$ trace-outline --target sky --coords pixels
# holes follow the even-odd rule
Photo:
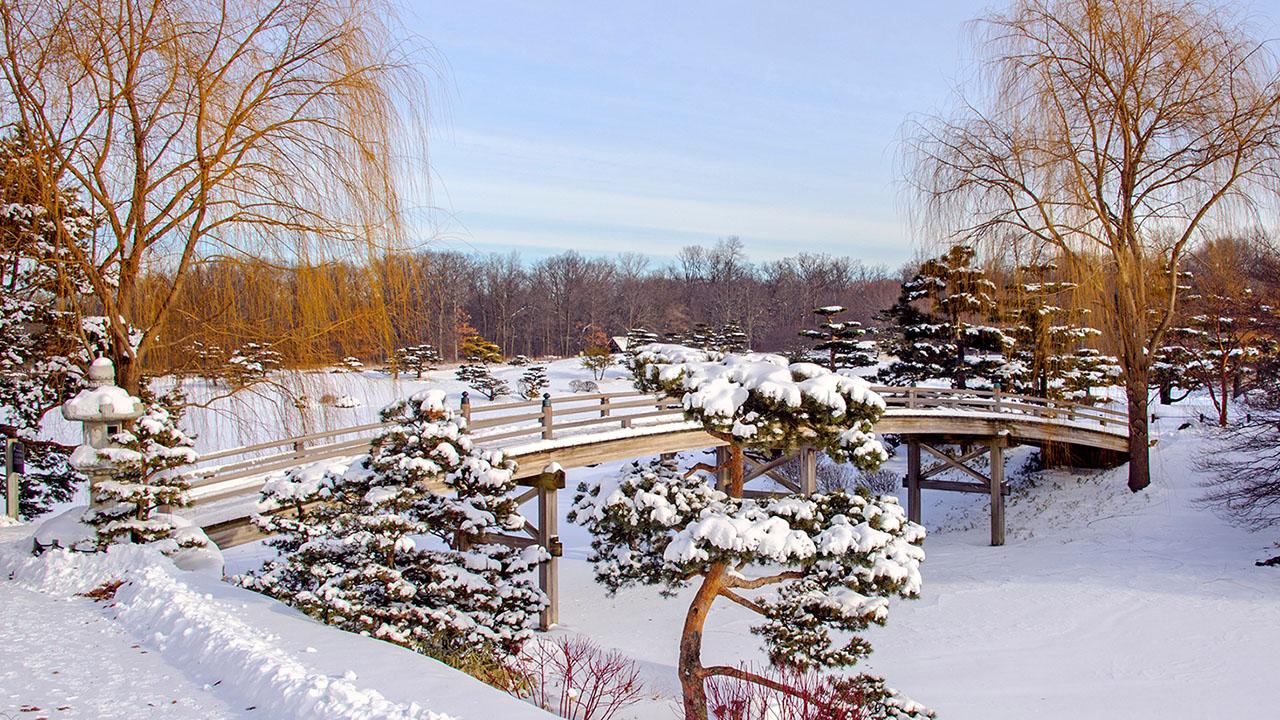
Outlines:
[[[968,0],[801,2],[601,2],[460,0],[416,0],[407,9],[406,24],[433,48],[429,78],[431,195],[413,204],[425,220],[420,235],[428,248],[469,252],[519,252],[529,260],[571,249],[590,255],[631,251],[669,259],[685,246],[737,235],[754,261],[810,252],[855,256],[870,265],[899,266],[916,252],[901,188],[900,141],[903,124],[914,114],[937,112],[948,105],[954,88],[968,67],[970,23],[991,3]]]

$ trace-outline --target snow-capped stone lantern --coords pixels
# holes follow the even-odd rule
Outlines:
[[[113,463],[100,455],[99,450],[117,447],[111,439],[124,428],[124,423],[137,419],[144,413],[144,407],[140,400],[115,384],[114,364],[108,358],[98,358],[91,363],[88,374],[88,386],[63,404],[61,409],[65,420],[82,422],[83,443],[74,450],[69,459],[70,466],[90,477],[90,502],[96,504],[98,498],[95,488],[100,481],[109,478]]]

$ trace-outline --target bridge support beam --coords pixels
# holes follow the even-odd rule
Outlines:
[[[907,506],[908,518],[914,522],[921,522],[921,490],[934,490],[988,494],[990,498],[991,546],[999,546],[1005,544],[1005,498],[1010,492],[1005,482],[1004,451],[1009,445],[1007,438],[1002,435],[980,438],[954,438],[911,435],[904,437],[907,447],[907,475],[905,479],[908,498]],[[944,471],[958,471],[972,479],[967,481],[947,480],[929,480]],[[984,474],[969,463],[985,455],[989,456],[988,474]],[[926,468],[922,462],[923,451],[942,461]],[[954,454],[946,450],[947,446],[957,446],[961,449]]]

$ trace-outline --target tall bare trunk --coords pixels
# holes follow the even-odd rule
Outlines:
[[[1128,488],[1135,493],[1147,487],[1150,483],[1149,440],[1149,399],[1146,373],[1130,372],[1126,381],[1126,389],[1128,404],[1128,429],[1129,469]]]

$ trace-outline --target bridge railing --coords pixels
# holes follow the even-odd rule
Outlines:
[[[576,435],[678,421],[684,417],[678,400],[632,391],[626,392],[579,394],[522,401],[476,404],[464,392],[459,409],[478,442],[507,448]],[[309,434],[219,451],[202,456],[196,468],[189,472],[193,504],[204,504],[257,491],[258,479],[267,474],[315,462],[362,454],[383,423],[368,424]],[[1126,413],[1109,408],[994,391],[939,388],[874,386],[890,410],[995,413],[1034,417],[1060,423],[1092,425],[1120,434],[1128,427]]]
[[[990,390],[910,387],[872,386],[884,399],[888,408],[901,408],[911,410],[926,410],[933,409],[1025,415],[1066,423],[1091,425],[1118,430],[1127,428],[1128,417],[1126,412],[1102,406]]]

